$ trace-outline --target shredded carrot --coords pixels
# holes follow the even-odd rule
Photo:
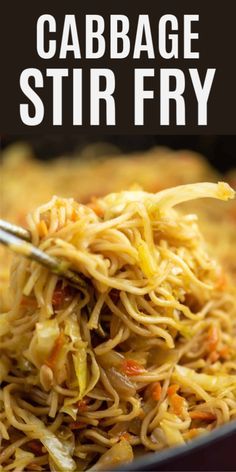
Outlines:
[[[125,432],[120,435],[120,439],[123,439],[129,442],[131,438],[131,435],[127,432]]]
[[[20,305],[24,307],[35,307],[36,303],[36,299],[32,297],[25,296],[23,295],[20,302]]]
[[[209,351],[215,351],[217,347],[217,345],[219,341],[219,336],[217,327],[214,325],[212,326],[211,326],[208,332],[208,347]]]
[[[88,403],[88,399],[84,398],[84,399],[77,402],[77,405],[80,412],[83,412],[87,410]]]
[[[137,362],[137,361],[130,359],[125,359],[122,363],[121,367],[125,374],[129,376],[134,376],[142,374],[146,371],[145,370],[142,365]]]
[[[37,227],[39,234],[40,237],[43,237],[47,235],[48,233],[48,229],[44,220],[42,220],[38,223]]]
[[[172,396],[172,395],[176,394],[180,387],[178,384],[174,384],[170,385],[167,392],[168,394],[168,396]]]
[[[35,440],[34,440],[27,442],[27,446],[33,451],[35,455],[39,456],[43,455],[42,445],[39,441]]]
[[[160,382],[155,382],[152,387],[151,390],[151,396],[153,400],[158,401],[159,401],[161,397],[162,389]]]
[[[216,415],[210,412],[202,411],[198,410],[194,410],[194,411],[189,412],[191,419],[203,420],[210,421],[214,421],[216,419]]]
[[[212,363],[214,363],[219,359],[220,355],[217,351],[212,351],[208,357],[208,360]]]
[[[198,428],[191,428],[190,430],[186,432],[184,437],[187,439],[191,439],[194,438],[199,435],[199,431]]]
[[[222,357],[224,359],[228,359],[230,354],[230,350],[228,346],[224,346],[219,352],[220,357]]]
[[[222,291],[226,288],[227,284],[227,278],[226,273],[222,270],[221,269],[220,275],[218,279],[216,284],[216,288],[221,291]]]
[[[74,222],[78,220],[78,215],[75,209],[73,209],[71,216],[71,220]]]
[[[91,200],[91,201],[87,206],[91,208],[97,215],[97,216],[102,217],[104,216],[104,211],[99,204],[96,197],[92,197]]]
[[[76,430],[83,429],[85,426],[85,424],[81,422],[75,422],[77,421],[70,423],[69,424],[69,428],[72,430]]]
[[[53,370],[55,366],[59,355],[62,347],[64,343],[64,333],[61,331],[58,337],[55,342],[54,346],[50,355],[49,356],[49,357],[45,363],[45,364]]]
[[[184,399],[179,395],[175,393],[171,397],[171,405],[175,414],[178,416],[181,416],[183,413]]]

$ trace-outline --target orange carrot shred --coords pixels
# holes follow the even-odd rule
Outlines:
[[[88,208],[89,207],[98,215],[96,216],[103,217],[104,215],[104,211],[99,204],[96,197],[92,197],[91,200],[92,201],[88,204]]]
[[[131,437],[131,435],[127,432],[125,432],[120,435],[120,439],[123,439],[127,441],[130,441]]]
[[[131,359],[126,359],[122,362],[122,366],[121,367],[125,374],[129,376],[134,376],[142,374],[145,372],[145,369],[142,367],[143,366],[136,361]]]
[[[182,415],[183,413],[184,399],[180,396],[177,394],[173,394],[171,397],[171,403],[174,413],[178,416]]]
[[[170,385],[167,392],[168,394],[168,396],[172,396],[173,395],[179,390],[180,386],[177,384],[174,384]]]
[[[218,279],[216,282],[216,288],[221,291],[225,289],[227,285],[227,281],[228,282],[226,274],[223,269],[221,269]]]
[[[203,420],[210,421],[214,421],[216,419],[216,415],[210,412],[203,411],[197,410],[193,410],[195,411],[191,411],[189,414],[191,418],[192,419]]]
[[[161,397],[162,389],[160,382],[155,382],[152,387],[151,390],[151,396],[153,400],[158,401],[159,401]]]
[[[58,337],[55,342],[54,346],[50,355],[49,356],[49,357],[45,363],[45,364],[53,370],[55,366],[59,355],[62,347],[64,343],[64,333],[61,331]]]
[[[209,351],[215,351],[218,343],[219,342],[219,338],[218,331],[217,327],[214,325],[215,326],[211,326],[208,332],[208,347]]]
[[[187,431],[185,436],[187,439],[191,439],[196,437],[196,435],[197,437],[199,433],[198,428],[192,428],[188,431]]]
[[[230,354],[230,350],[228,346],[224,346],[219,352],[220,357],[222,357],[224,359],[228,359]]]
[[[212,351],[208,357],[208,360],[212,363],[214,363],[219,359],[220,355],[217,351]]]
[[[31,297],[25,296],[23,294],[21,301],[20,300],[20,305],[24,307],[35,307],[36,303],[36,299]]]
[[[78,220],[78,215],[75,209],[73,209],[71,216],[71,220],[74,222]]]

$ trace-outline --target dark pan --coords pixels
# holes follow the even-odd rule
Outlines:
[[[136,460],[131,464],[116,469],[116,471],[125,472],[160,471],[232,471],[236,471],[236,420],[219,428],[206,436],[196,439],[186,445],[165,450],[161,452],[147,454]]]

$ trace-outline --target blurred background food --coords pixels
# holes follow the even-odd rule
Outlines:
[[[0,188],[1,192],[0,217],[24,226],[27,213],[39,205],[47,201],[54,195],[65,197],[74,197],[77,201],[84,203],[110,192],[133,188],[141,188],[150,192],[157,192],[165,188],[187,183],[225,180],[236,189],[236,163],[234,151],[236,144],[236,137],[187,136],[183,137],[127,136],[99,137],[99,141],[95,138],[81,137],[34,137],[25,139],[11,136],[2,138],[1,176]],[[236,200],[226,204],[206,199],[183,205],[185,211],[195,212],[199,215],[200,225],[209,245],[209,249],[220,259],[225,270],[236,280]],[[9,270],[12,254],[0,245],[0,308],[6,310],[9,303],[6,289],[9,278]],[[224,285],[224,275],[222,275],[222,290]]]
[[[51,135],[39,135],[3,136],[1,140],[2,149],[16,142],[28,142],[32,148],[35,155],[39,158],[45,160],[51,159],[63,155],[70,154],[70,156],[87,155],[91,155],[91,151],[97,155],[104,155],[104,146],[106,147],[108,154],[113,155],[119,153],[125,154],[129,153],[149,150],[157,146],[167,147],[174,150],[189,149],[205,156],[210,163],[223,172],[227,172],[230,168],[235,167],[236,159],[235,148],[236,150],[236,136],[202,135],[117,135],[93,135],[67,135],[63,133]]]

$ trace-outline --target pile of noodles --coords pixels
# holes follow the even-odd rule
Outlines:
[[[129,191],[110,194],[87,205],[78,204],[74,200],[55,197],[29,215],[28,226],[32,233],[33,243],[48,253],[64,261],[66,266],[81,274],[80,286],[72,287],[36,263],[17,256],[12,267],[10,287],[11,309],[0,316],[0,462],[3,471],[60,471],[101,470],[124,463],[143,453],[185,443],[236,417],[236,292],[229,279],[216,260],[209,256],[208,249],[198,227],[196,215],[179,213],[173,207],[179,203],[198,198],[209,197],[226,200],[234,197],[234,191],[226,184],[201,183],[168,189],[155,194],[138,191]]]
[[[236,188],[236,183],[234,171],[223,177],[210,165],[204,157],[194,152],[187,150],[174,151],[163,147],[155,147],[146,152],[138,152],[124,156],[119,150],[105,143],[95,143],[84,148],[79,154],[78,150],[73,157],[64,156],[45,162],[39,160],[34,157],[32,149],[25,143],[17,143],[7,148],[2,154],[0,187],[1,192],[0,217],[20,225],[26,225],[26,215],[43,202],[47,201],[58,194],[62,197],[73,197],[76,201],[87,203],[93,196],[100,197],[112,192],[117,192],[139,186],[146,191],[154,193],[163,189],[183,184],[208,181],[213,182],[220,180],[226,180],[231,186]],[[219,259],[222,264],[233,276],[236,282],[236,200],[232,200],[226,207],[223,202],[207,201],[195,200],[194,205],[186,203],[184,210],[199,213],[201,221],[201,229],[209,244],[214,245],[214,253]],[[0,311],[8,309],[10,305],[6,288],[9,281],[10,266],[12,258],[10,253],[0,246]],[[224,231],[218,231],[219,225],[224,224]],[[31,193],[29,199],[29,189],[35,189]]]

